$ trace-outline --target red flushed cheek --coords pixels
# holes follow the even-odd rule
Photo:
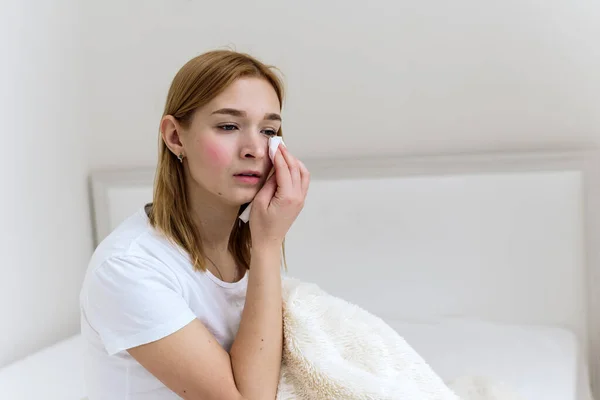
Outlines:
[[[203,143],[204,152],[207,160],[209,164],[217,168],[223,167],[227,167],[231,162],[231,155],[229,150],[222,146],[216,143]]]

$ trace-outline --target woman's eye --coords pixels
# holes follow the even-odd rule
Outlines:
[[[237,129],[237,126],[236,126],[232,124],[227,124],[219,126],[220,129],[226,131],[231,131]]]
[[[267,129],[263,131],[267,136],[274,136],[278,133],[275,130],[271,129]]]

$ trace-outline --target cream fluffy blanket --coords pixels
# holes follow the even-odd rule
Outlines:
[[[295,279],[285,278],[283,282],[284,326],[284,343],[282,367],[277,400],[478,400],[523,400],[514,393],[498,384],[479,377],[464,377],[447,384],[442,380],[403,338],[379,318],[354,305],[326,293],[313,284],[303,283]]]

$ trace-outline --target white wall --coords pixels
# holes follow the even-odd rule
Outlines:
[[[1,117],[4,142],[0,167],[3,194],[0,206],[3,263],[0,284],[0,312],[10,334],[0,336],[0,364],[77,330],[76,293],[91,248],[85,180],[89,169],[152,164],[155,160],[158,123],[171,77],[186,60],[208,49],[230,45],[277,65],[286,74],[289,94],[285,115],[286,143],[300,156],[330,156],[380,152],[401,154],[589,146],[600,144],[600,3],[595,0],[508,0],[500,2],[427,0],[325,1],[282,2],[277,0],[247,1],[145,0],[79,2],[75,0],[31,1],[8,0],[2,9],[2,63]]]
[[[86,157],[86,128],[82,121],[85,108],[80,87],[82,74],[77,37],[76,0],[64,0],[49,2],[3,1],[0,16],[0,121],[2,144],[0,152],[0,275],[0,327],[0,366],[78,331],[78,289],[91,248],[86,191],[87,162]]]
[[[299,155],[347,155],[361,152],[422,153],[560,147],[596,144],[600,142],[600,2],[593,0],[509,0],[496,2],[473,0],[445,1],[441,0],[307,1],[216,2],[180,0],[119,1],[92,2],[86,9],[88,24],[87,70],[93,71],[93,87],[89,98],[94,109],[91,162],[95,166],[152,164],[155,159],[158,123],[170,79],[184,62],[199,53],[215,47],[234,45],[240,50],[250,52],[281,68],[288,78],[289,101],[285,116],[286,142]]]

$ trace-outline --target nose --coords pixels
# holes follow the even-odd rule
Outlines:
[[[261,159],[265,157],[268,151],[268,138],[263,134],[259,132],[254,133],[248,133],[244,135],[240,135],[241,138],[240,155],[243,158],[252,158]]]

